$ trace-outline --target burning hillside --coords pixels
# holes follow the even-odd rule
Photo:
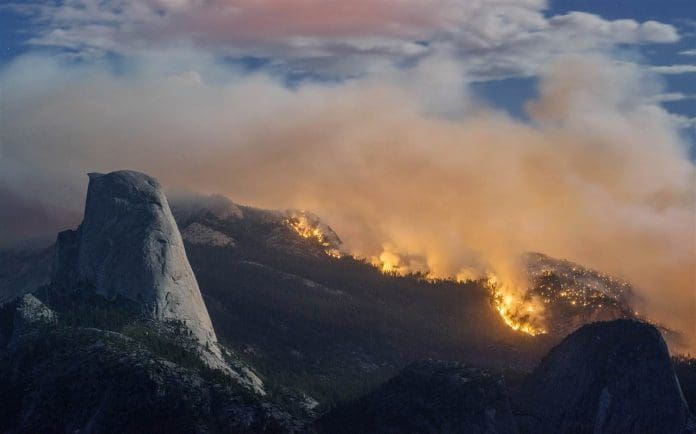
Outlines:
[[[341,249],[342,243],[338,236],[328,225],[324,224],[318,216],[306,211],[289,210],[287,212],[288,216],[285,223],[301,237],[310,240],[319,244],[327,255],[336,258],[341,258],[344,254]]]
[[[411,275],[426,281],[450,280],[460,282],[473,281],[478,282],[488,290],[491,304],[505,324],[512,329],[533,336],[545,334],[557,337],[564,336],[586,323],[603,320],[640,317],[631,304],[635,297],[633,287],[629,282],[566,260],[559,260],[540,253],[527,253],[522,255],[512,273],[502,273],[497,268],[489,267],[487,271],[481,266],[460,269],[455,275],[439,274],[432,271],[427,258],[404,250],[391,243],[383,243],[380,252],[367,257],[356,254],[348,249],[331,227],[311,212],[298,210],[270,211],[238,206],[230,202],[227,207],[233,207],[235,213],[225,212],[222,220],[229,219],[243,221],[246,215],[249,224],[257,220],[267,226],[269,245],[305,255],[315,255],[339,258],[349,255],[370,263],[384,274]],[[176,208],[179,215],[186,216],[186,226],[194,212]],[[205,206],[219,211],[219,197]],[[210,210],[198,209],[197,213],[210,214]],[[516,278],[512,280],[508,274],[517,274]],[[207,222],[216,227],[215,223]]]
[[[628,282],[565,260],[558,260],[540,253],[528,253],[521,256],[519,268],[522,273],[520,280],[523,284],[515,282],[504,275],[491,271],[483,278],[473,270],[464,270],[455,277],[445,277],[459,281],[478,280],[489,290],[492,304],[506,325],[513,329],[533,336],[544,334],[563,337],[585,323],[620,318],[635,318],[638,314],[630,307],[630,301],[633,296],[633,288]],[[392,245],[385,245],[383,252],[372,260],[373,265],[385,272],[399,274],[420,273],[428,278],[440,277],[429,274],[426,261],[422,258],[400,254]]]
[[[595,321],[637,317],[637,312],[632,310],[629,303],[633,293],[631,283],[568,261],[555,259],[540,253],[528,253],[522,256],[522,267],[528,282],[528,290],[524,293],[510,284],[503,282],[495,275],[490,274],[485,284],[490,290],[493,304],[507,325],[514,329],[533,335],[548,334],[559,336],[566,335],[584,324]]]
[[[543,314],[544,306],[528,294],[521,295],[518,290],[508,283],[501,281],[495,274],[489,274],[485,284],[487,288],[491,291],[491,298],[494,306],[505,323],[514,330],[518,330],[533,336],[548,333],[543,325]]]
[[[629,306],[633,295],[633,289],[630,283],[607,274],[564,260],[558,260],[539,253],[527,253],[523,258],[529,283],[529,295],[542,301],[545,307],[545,320],[549,333],[560,336],[566,335],[586,323],[621,318],[635,318],[638,314]]]

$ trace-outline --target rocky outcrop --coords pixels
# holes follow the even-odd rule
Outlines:
[[[500,378],[484,371],[453,362],[427,361],[414,364],[370,394],[351,403],[338,407],[318,421],[315,427],[315,431],[330,433],[396,433],[407,432],[430,433],[517,433],[504,384]]]
[[[185,241],[195,245],[206,245],[214,247],[234,247],[235,243],[233,239],[225,234],[198,222],[194,222],[187,226],[182,232],[182,236]]]
[[[171,212],[166,198],[156,180],[148,175],[131,171],[120,171],[107,174],[90,173],[84,219],[77,231],[65,231],[58,238],[53,281],[88,284],[98,293],[110,299],[121,297],[140,303],[147,315],[156,320],[182,322],[199,342],[218,356],[216,337],[196,280],[187,258],[182,239]]]
[[[549,353],[516,393],[514,401],[514,409],[522,433],[680,433],[686,429],[689,413],[671,362],[667,348],[658,330],[651,325],[632,320],[616,320],[611,322],[596,323],[584,326],[569,336]]]
[[[47,325],[54,324],[57,320],[55,313],[38,299],[30,294],[26,294],[17,301],[13,324],[13,331],[10,345],[13,345],[19,338],[19,337],[33,326],[40,325]]]
[[[17,327],[20,323],[25,324],[44,323],[48,324],[53,323],[56,321],[55,313],[39,300],[31,294],[25,294],[19,301],[16,308],[15,327]]]

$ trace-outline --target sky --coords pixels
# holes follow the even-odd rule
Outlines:
[[[271,43],[255,45],[248,34],[251,26],[237,31],[229,29],[239,26],[247,17],[214,20],[211,16],[225,8],[243,7],[244,2],[176,0],[144,2],[122,1],[87,1],[7,2],[0,7],[0,39],[2,46],[0,65],[5,66],[24,54],[39,51],[57,56],[72,57],[76,60],[100,56],[127,61],[128,55],[140,50],[157,49],[197,40],[196,49],[206,49],[223,59],[251,70],[268,69],[292,82],[307,80],[339,80],[361,72],[352,70],[319,71],[313,60],[306,63],[288,64],[288,59],[277,51],[283,47],[270,48]],[[660,40],[652,40],[645,34],[642,41],[621,40],[618,36],[611,42],[623,58],[657,68],[664,83],[663,105],[682,119],[684,133],[693,142],[696,137],[696,14],[692,0],[647,0],[625,1],[583,0],[559,0],[555,1],[522,1],[528,10],[542,14],[545,19],[581,12],[607,21],[632,20],[636,22],[655,22],[670,26],[677,36]],[[362,46],[338,46],[343,42],[325,32],[332,22],[326,20],[325,30],[311,22],[332,15],[350,17],[356,21],[352,24],[348,18],[338,22],[343,24],[346,39],[372,38],[388,32],[363,33],[357,21],[365,16],[391,10],[405,10],[414,6],[408,2],[359,1],[355,7],[340,6],[341,2],[306,2],[307,8],[316,9],[312,3],[326,3],[325,10],[314,11],[315,17],[293,4],[302,2],[277,2],[278,16],[288,17],[288,33],[278,37],[303,37],[319,33],[334,44],[335,54],[362,51],[368,58],[370,49],[374,49],[377,57],[390,51],[396,63],[419,56],[404,55],[399,59],[394,47]],[[511,67],[504,73],[488,74],[470,85],[477,94],[515,116],[525,118],[523,104],[535,91],[534,71]],[[413,16],[436,20],[432,10],[454,2],[427,2],[417,2],[425,12],[413,11],[411,18],[406,12],[394,17],[394,26],[403,25],[398,19],[415,21]],[[436,31],[408,34],[404,29],[403,41],[424,45],[435,43]],[[274,2],[262,1],[250,12],[261,22],[269,7]],[[596,33],[587,15],[575,19],[576,24],[587,20],[586,34]],[[193,26],[202,26],[215,23],[208,31],[209,37]],[[168,28],[160,38],[156,36],[159,26]],[[463,61],[475,53],[465,50],[461,55]],[[307,58],[312,57],[312,48],[306,46]],[[265,25],[274,26],[273,18],[267,18]],[[296,57],[303,57],[302,49],[296,48]],[[270,33],[259,26],[258,34]],[[179,32],[172,29],[178,26],[187,27]],[[317,42],[308,36],[306,44]],[[516,2],[490,2],[505,5]],[[120,39],[135,39],[130,44]],[[488,30],[482,27],[476,31],[484,33]],[[370,4],[381,5],[370,10]],[[380,27],[381,23],[372,22],[373,26]],[[187,20],[187,14],[197,15]],[[157,44],[156,48],[142,44]],[[317,63],[332,63],[326,59]],[[290,10],[297,11],[289,17]]]
[[[89,172],[129,168],[149,172],[169,189],[223,194],[238,202],[270,208],[303,208],[321,215],[337,231],[352,253],[369,258],[390,257],[405,271],[426,271],[436,276],[483,276],[492,272],[525,291],[513,264],[521,252],[538,251],[583,263],[634,282],[649,317],[685,333],[684,348],[696,349],[696,211],[694,207],[694,163],[696,135],[696,12],[692,0],[573,1],[509,0],[67,0],[3,2],[0,10],[0,247],[53,238],[56,231],[78,224]]]

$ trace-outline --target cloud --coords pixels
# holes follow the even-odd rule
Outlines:
[[[643,42],[668,43],[677,41],[679,37],[673,26],[653,21],[648,21],[641,23],[628,19],[609,21],[595,15],[583,12],[571,12],[565,15],[551,17],[549,22],[560,30],[582,38],[591,35],[595,38],[602,39],[616,43],[639,43]]]
[[[423,57],[440,56],[442,52],[457,53],[460,61],[470,69],[470,75],[483,79],[536,74],[548,63],[563,54],[612,49],[619,44],[668,43],[680,39],[674,26],[653,21],[608,20],[592,14],[576,12],[550,17],[545,16],[546,0],[484,0],[480,1],[446,0],[277,0],[242,1],[238,0],[165,0],[104,2],[99,0],[69,0],[61,3],[39,3],[34,13],[39,33],[30,41],[34,45],[65,48],[72,55],[92,57],[101,52],[114,52],[126,55],[183,46],[231,57],[253,56],[270,59],[269,66],[286,72],[322,74],[333,77],[354,77],[384,62],[399,65],[418,63]]]
[[[684,50],[679,52],[680,55],[687,56],[696,56],[696,49],[690,49],[688,50]]]
[[[696,117],[691,117],[675,114],[671,114],[672,118],[677,128],[686,129],[692,128],[696,130]]]
[[[337,83],[307,83],[291,88],[269,75],[229,72],[212,59],[196,57],[187,65],[183,54],[172,64],[172,56],[139,61],[129,74],[115,73],[104,63],[67,64],[39,57],[20,59],[2,72],[3,104],[0,185],[15,196],[30,197],[46,206],[60,204],[79,211],[84,197],[87,172],[128,168],[150,172],[169,187],[221,193],[237,201],[266,207],[310,209],[327,219],[353,253],[370,258],[385,255],[443,276],[492,269],[515,281],[508,267],[520,252],[533,250],[576,261],[627,278],[636,284],[652,318],[691,335],[696,317],[693,295],[696,266],[693,182],[694,166],[670,114],[650,99],[664,91],[654,76],[635,64],[617,63],[600,56],[571,56],[559,60],[540,77],[539,98],[528,103],[531,124],[513,120],[471,97],[451,98],[467,82],[444,55],[437,63],[444,79],[429,82],[430,75],[410,70],[380,68],[361,78]],[[429,87],[433,97],[424,100],[422,96]]]
[[[671,92],[667,93],[659,94],[651,97],[650,101],[657,103],[663,102],[667,102],[682,101],[687,100],[696,99],[696,95],[687,95],[683,93],[679,92]]]
[[[58,206],[49,205],[43,201],[34,199],[21,190],[8,188],[8,186],[0,184],[0,201],[3,205],[0,209],[0,248],[36,245],[40,246],[50,244],[55,240],[57,232],[71,226],[78,220],[80,215],[79,211]]]
[[[696,65],[686,64],[676,64],[672,65],[652,66],[650,69],[656,73],[672,75],[679,74],[692,73],[696,73]]]

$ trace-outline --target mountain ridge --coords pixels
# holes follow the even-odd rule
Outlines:
[[[401,384],[395,393],[416,401],[415,410],[404,412],[404,406],[382,406],[380,412],[433,418],[435,428],[468,419],[479,426],[511,426],[503,411],[498,412],[511,398],[507,389],[496,384],[499,378],[515,388],[562,337],[563,332],[533,337],[507,327],[498,315],[488,290],[482,283],[384,273],[372,264],[348,255],[332,255],[330,249],[341,248],[340,238],[316,216],[305,211],[267,211],[235,204],[224,197],[190,199],[188,204],[173,202],[169,228],[188,234],[179,241],[199,289],[224,362],[237,376],[214,371],[205,347],[184,323],[158,317],[143,307],[141,299],[127,292],[101,290],[79,270],[80,230],[62,232],[54,249],[54,280],[18,300],[21,284],[13,289],[15,301],[0,307],[0,385],[0,403],[9,403],[0,412],[0,431],[12,427],[19,432],[44,431],[56,410],[67,414],[59,421],[67,429],[87,429],[93,418],[103,432],[109,425],[133,432],[139,423],[155,433],[158,427],[149,425],[147,412],[134,414],[131,425],[119,423],[131,410],[110,399],[128,392],[112,377],[117,371],[154,414],[176,422],[188,432],[224,432],[231,427],[240,432],[290,432],[312,429],[312,422],[355,400],[372,405],[376,396],[393,396],[388,384]],[[120,231],[97,223],[99,237],[110,241],[103,244],[117,263],[120,250],[137,259],[150,248],[148,231],[137,232],[152,212],[162,212],[157,201],[146,199],[145,210],[127,206],[128,213],[118,218],[120,225],[137,216],[140,221],[129,227],[144,246],[113,237]],[[472,396],[499,397],[481,407],[464,406],[460,416],[440,404],[421,407],[420,386],[436,380],[453,387],[452,393],[466,401]],[[566,262],[543,256],[536,274],[545,278],[557,272],[563,285],[587,282],[590,271],[568,271]],[[100,408],[75,404],[92,398],[104,403],[109,415],[99,416]],[[483,396],[458,387],[477,383],[485,389]],[[21,260],[10,258],[9,265],[31,275]],[[36,407],[36,424],[16,425],[17,418],[27,421]],[[690,379],[689,364],[681,363],[680,378]],[[63,381],[77,384],[71,390],[62,389]],[[166,273],[168,267],[153,267],[151,272]],[[153,396],[152,390],[168,390],[164,396]],[[560,298],[564,305],[583,298]],[[78,374],[71,366],[85,367],[85,375]],[[40,264],[41,255],[23,257]],[[98,254],[93,269],[99,270],[101,261]],[[433,359],[434,364],[419,364],[422,359]],[[95,387],[105,394],[89,395]],[[446,404],[447,396],[432,395]],[[659,369],[665,369],[665,352]],[[175,424],[161,426],[176,431]],[[106,212],[108,219],[119,212]]]

